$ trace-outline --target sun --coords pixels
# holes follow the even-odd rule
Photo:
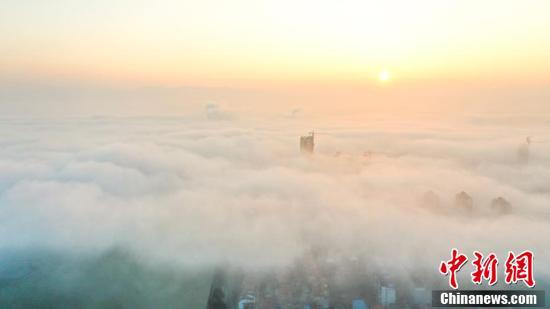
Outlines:
[[[391,79],[391,75],[389,71],[385,70],[383,70],[379,73],[378,77],[379,81],[384,82],[389,81]]]

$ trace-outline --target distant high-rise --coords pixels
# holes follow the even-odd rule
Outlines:
[[[521,144],[519,148],[518,147],[517,155],[518,163],[522,164],[523,165],[527,165],[529,161],[529,155],[530,157],[529,149],[531,142],[531,138],[527,137],[525,141],[525,143]]]
[[[380,303],[384,306],[393,305],[396,301],[396,291],[394,287],[392,286],[381,286],[380,288],[379,295],[379,299]]]
[[[510,212],[511,212],[512,206],[505,198],[501,197],[496,197],[498,198],[493,199],[491,205],[491,210],[499,214],[506,214]]]
[[[300,149],[302,153],[309,153],[309,154],[313,153],[314,149],[314,132],[310,132],[308,136],[301,136],[300,139]]]
[[[425,193],[422,198],[420,202],[421,206],[429,209],[435,211],[441,210],[441,201],[439,195],[438,195],[434,192],[430,190]]]
[[[238,309],[254,309],[255,307],[256,301],[256,297],[251,293],[249,293],[239,301],[238,305]]]
[[[215,274],[211,286],[210,293],[207,304],[207,309],[228,309],[229,307],[226,302],[226,296],[225,289],[226,281],[224,271],[218,270]]]
[[[352,300],[352,309],[367,309],[368,307],[364,299],[356,299]]]
[[[473,211],[473,198],[469,195],[466,192],[462,191],[455,196],[455,207],[464,211],[470,212]]]

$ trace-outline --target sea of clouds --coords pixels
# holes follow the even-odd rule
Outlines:
[[[252,268],[286,266],[314,245],[326,248],[334,258],[361,255],[371,264],[389,271],[418,268],[435,271],[441,260],[449,258],[451,248],[456,247],[470,256],[472,251],[495,252],[504,260],[508,249],[518,252],[528,249],[535,252],[537,275],[550,275],[550,250],[550,154],[549,123],[471,118],[443,121],[413,121],[374,119],[362,122],[310,122],[292,117],[258,120],[237,118],[210,106],[205,117],[171,117],[9,118],[0,120],[0,250],[45,250],[73,256],[97,256],[113,248],[124,248],[146,263],[166,263],[180,267],[213,266],[228,263]],[[453,207],[455,194],[465,190],[474,200],[473,214],[457,213]],[[317,130],[315,155],[301,155],[298,146],[299,136]],[[511,214],[499,215],[491,210],[490,203],[497,195],[506,198],[512,205]],[[422,206],[422,195],[431,190],[440,197],[442,212]],[[518,161],[518,149],[525,146],[527,135],[532,137],[528,163]]]

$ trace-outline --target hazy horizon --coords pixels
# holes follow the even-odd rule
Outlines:
[[[454,247],[471,256],[473,251],[496,252],[503,268],[506,252],[534,251],[537,288],[545,289],[550,279],[550,155],[550,1],[464,1],[270,0],[202,1],[6,0],[0,11],[0,276],[0,307],[140,308],[145,307],[205,308],[210,297],[222,297],[227,309],[242,297],[255,297],[260,308],[306,308],[315,301],[350,306],[353,299],[363,299],[372,309],[385,305],[378,294],[393,288],[395,307],[425,308],[429,302],[412,297],[449,286],[437,268]],[[466,270],[459,275],[466,288],[489,288],[472,283]],[[510,287],[501,279],[496,288],[525,288],[521,283]],[[228,286],[218,287],[227,278]]]
[[[550,5],[544,1],[417,1],[413,3],[396,1],[364,1],[348,0],[335,3],[327,1],[256,1],[242,0],[226,3],[163,0],[155,2],[60,1],[53,3],[37,1],[7,1],[0,14],[3,26],[0,30],[0,111],[4,116],[45,115],[184,115],[191,111],[198,112],[207,104],[216,104],[255,115],[286,113],[298,108],[311,117],[381,114],[397,114],[436,113],[442,116],[452,114],[507,113],[548,114],[550,71]]]

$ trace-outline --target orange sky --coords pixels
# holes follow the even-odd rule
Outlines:
[[[111,87],[218,87],[244,89],[282,89],[292,93],[296,87],[347,89],[364,87],[360,92],[376,87],[395,90],[390,97],[407,97],[407,91],[429,89],[433,92],[444,86],[452,92],[466,85],[494,88],[514,86],[519,91],[530,91],[529,87],[539,88],[550,80],[550,1],[515,1],[368,1],[352,0],[334,1],[292,0],[180,1],[75,1],[63,0],[54,2],[34,1],[8,1],[0,12],[0,73],[1,80],[9,86],[13,81],[54,81],[102,84]],[[381,83],[379,76],[382,71],[388,72],[390,79]],[[359,100],[352,92],[348,92],[348,98]]]

